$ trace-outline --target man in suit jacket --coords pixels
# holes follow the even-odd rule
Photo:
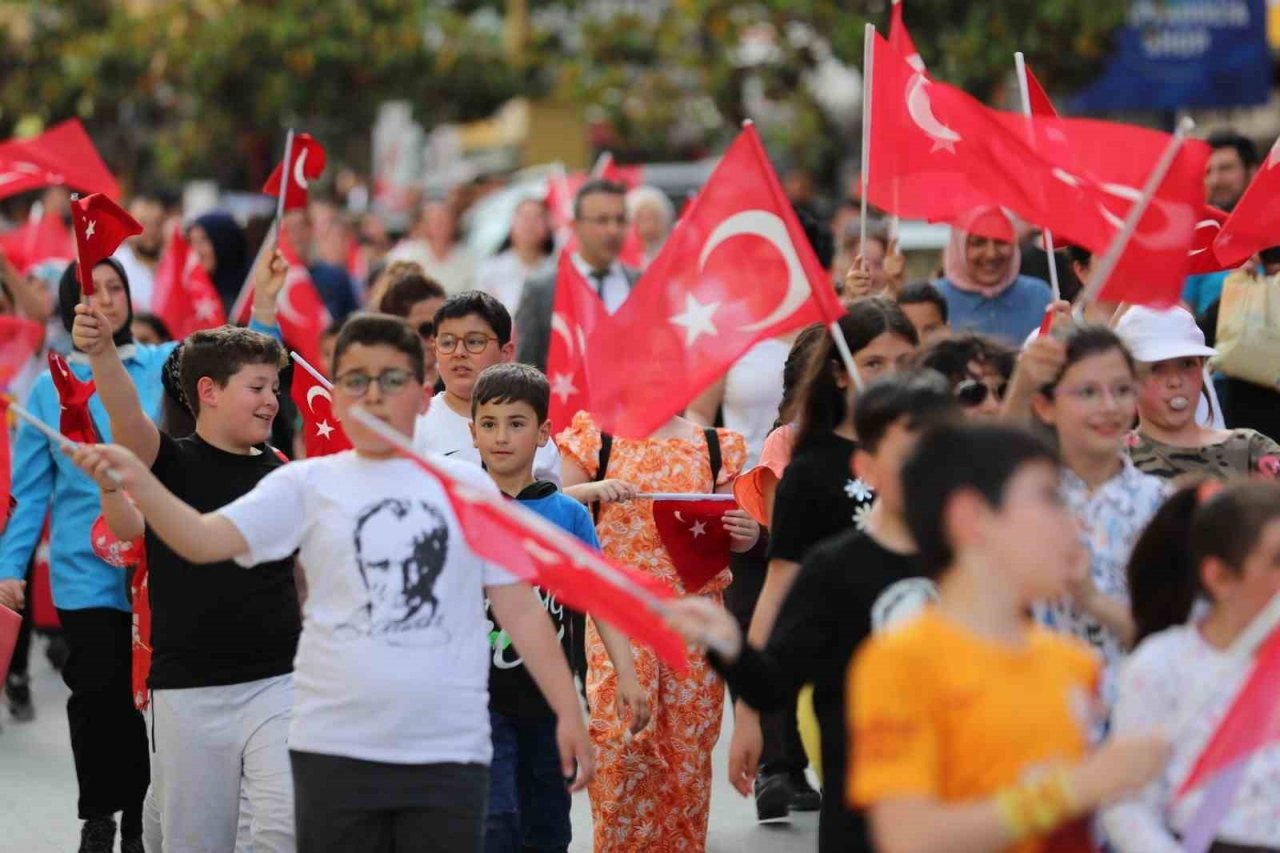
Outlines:
[[[587,282],[596,290],[609,314],[615,313],[626,299],[640,272],[624,266],[618,260],[626,236],[627,220],[625,204],[626,189],[621,184],[601,179],[592,179],[583,185],[574,202],[574,229],[579,245],[571,260]],[[550,338],[557,270],[553,266],[549,271],[528,278],[514,319],[517,343],[516,359],[545,371]]]

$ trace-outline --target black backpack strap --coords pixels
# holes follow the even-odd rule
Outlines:
[[[712,477],[712,491],[714,492],[717,486],[722,464],[721,446],[717,430],[713,428],[706,428],[703,433],[707,444]]]
[[[601,432],[601,444],[598,461],[598,469],[593,481],[598,482],[605,480],[613,442],[612,434]],[[598,523],[600,512],[600,502],[595,502],[592,507],[593,522]]]

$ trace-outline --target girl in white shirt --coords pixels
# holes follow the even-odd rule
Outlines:
[[[1198,785],[1181,798],[1174,797],[1222,721],[1252,669],[1253,659],[1228,653],[1231,646],[1280,589],[1280,483],[1242,482],[1208,496],[1215,486],[1189,485],[1171,497],[1136,544],[1128,572],[1138,637],[1143,640],[1122,668],[1111,725],[1115,736],[1160,730],[1170,735],[1174,753],[1161,777],[1133,798],[1106,809],[1102,821],[1112,849],[1122,853],[1181,853],[1187,832],[1205,799],[1207,785]],[[1272,742],[1247,758],[1230,806],[1217,825],[1214,849],[1280,850],[1280,744]]]

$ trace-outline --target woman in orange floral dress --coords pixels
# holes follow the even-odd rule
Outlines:
[[[688,851],[705,850],[712,778],[711,753],[720,731],[723,711],[723,683],[700,654],[689,653],[686,673],[676,674],[647,648],[633,647],[637,676],[653,710],[650,726],[627,740],[623,723],[613,711],[616,676],[594,625],[589,624],[586,641],[588,662],[587,691],[591,710],[590,731],[597,748],[597,771],[589,786],[596,853]],[[614,439],[606,464],[607,479],[625,482],[627,493],[682,493],[731,492],[732,482],[743,467],[747,453],[744,437],[728,430],[717,430],[722,465],[713,484],[709,444],[701,427],[677,417],[645,440]],[[686,591],[659,537],[649,500],[632,500],[602,505],[596,527],[604,554],[668,583],[679,594],[698,593],[720,604],[731,577],[728,566],[698,589]],[[563,454],[565,488],[595,481],[600,468],[601,434],[587,413],[580,413],[556,441]],[[725,520],[735,551],[749,551],[760,531],[756,523],[737,508]]]

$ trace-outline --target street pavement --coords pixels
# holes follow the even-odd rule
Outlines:
[[[38,715],[32,723],[13,723],[5,706],[0,712],[0,853],[74,853],[78,846],[79,822],[76,818],[76,785],[65,712],[67,692],[58,673],[51,668],[43,653],[43,642],[37,640],[32,652],[32,687]],[[752,801],[741,797],[724,781],[730,717],[726,716],[725,727],[714,756],[714,778],[708,849],[709,853],[809,853],[816,851],[816,814],[793,815],[790,824],[757,825]],[[571,853],[588,853],[591,849],[591,816],[586,793],[576,795],[572,813],[575,840],[570,848]]]

